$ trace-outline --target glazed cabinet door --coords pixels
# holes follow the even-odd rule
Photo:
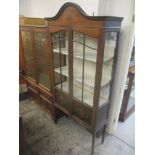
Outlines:
[[[64,109],[69,112],[70,105],[69,102],[69,95],[70,97],[69,88],[69,50],[68,45],[69,47],[69,41],[68,43],[69,37],[69,32],[68,28],[58,27],[53,27],[51,34],[50,33],[52,42],[51,44],[52,46],[52,55],[53,61],[52,59],[53,64],[54,86],[55,98],[55,102],[60,105]]]
[[[102,39],[100,44],[103,45],[103,48],[101,52],[103,52],[102,62],[101,75],[100,91],[99,98],[99,104],[97,110],[96,118],[95,123],[96,121],[96,126],[103,126],[103,123],[106,122],[106,121],[108,117],[108,111],[111,98],[112,86],[114,75],[114,71],[116,64],[117,54],[116,52],[117,50],[118,32],[114,32],[102,30],[104,32],[103,35],[103,39]]]
[[[35,51],[36,53],[37,69],[38,81],[39,85],[40,85],[45,88],[49,90],[51,89],[51,80],[50,82],[51,78],[50,65],[50,55],[49,51],[48,42],[47,32],[39,32],[35,31],[34,34]]]
[[[24,62],[23,57],[22,44],[22,40],[20,32],[19,35],[19,69],[25,70],[24,69]]]
[[[36,81],[36,77],[35,64],[35,59],[34,57],[36,56],[34,56],[32,36],[33,35],[31,31],[27,31],[21,30],[21,35],[22,45],[24,57],[24,63],[26,70],[25,69],[26,75],[26,76],[33,80],[34,81]]]
[[[112,83],[114,75],[114,69],[116,65],[115,62],[116,62],[116,58],[117,54],[116,51],[118,37],[118,33],[116,32],[105,32],[104,35],[104,43],[103,41],[104,47],[103,65],[102,68],[102,75],[100,91],[100,95],[99,106],[105,105],[106,104],[110,102],[110,97],[112,89]]]
[[[98,39],[99,29],[95,28],[91,29],[92,28],[83,29],[85,28],[73,28],[73,38],[72,42],[73,46],[73,94],[72,107],[72,111],[73,115],[88,125],[91,125],[92,119],[93,104],[94,98],[95,86],[96,66],[97,61],[98,43]],[[92,33],[94,31],[97,33]]]

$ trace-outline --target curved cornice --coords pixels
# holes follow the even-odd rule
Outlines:
[[[98,21],[103,20],[114,20],[121,21],[124,19],[121,17],[107,16],[91,16],[87,15],[83,9],[78,5],[75,3],[67,2],[69,3],[65,3],[60,9],[57,14],[53,17],[45,17],[45,19],[49,21],[52,20],[57,20],[63,13],[66,8],[67,10],[67,8],[72,6],[73,7],[85,18],[90,20],[94,20]]]

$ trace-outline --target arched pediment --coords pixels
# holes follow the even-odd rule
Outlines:
[[[88,16],[80,6],[74,3],[68,2],[63,5],[58,12],[54,17],[49,17],[45,18],[47,21],[49,26],[50,25],[68,26],[83,26],[98,27],[102,27],[104,26],[106,21],[114,21],[121,22],[123,18],[119,17],[105,16]]]

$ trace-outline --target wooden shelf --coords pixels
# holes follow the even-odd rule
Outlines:
[[[108,68],[104,67],[102,79],[101,83],[101,87],[103,87],[109,83],[110,83],[111,79],[111,77],[108,72]],[[95,77],[85,75],[84,78],[84,84],[94,88],[95,82]],[[68,67],[66,66],[62,67],[61,66],[61,70],[62,74],[68,77]],[[76,76],[75,78],[74,76],[74,80],[78,81],[82,83],[82,77],[80,76]],[[56,72],[60,74],[60,68],[56,68],[55,71]]]
[[[68,67],[66,66],[62,67],[61,67],[62,74],[68,77]],[[60,70],[60,66],[58,69],[57,67],[54,71],[58,73],[61,73]]]
[[[84,89],[83,98],[83,102],[86,104],[91,105],[89,106],[93,106],[94,89],[93,89],[89,91]],[[100,106],[104,104],[108,101],[108,96],[110,87],[108,86],[106,87],[101,89],[101,93],[99,94],[101,94],[99,104]],[[77,83],[79,82],[75,83],[74,82],[73,89],[73,97],[74,97],[79,100],[81,100],[82,98],[82,87],[79,87],[81,86]],[[63,91],[68,93],[69,91],[69,85],[68,81],[66,81],[62,83],[62,89]],[[61,89],[61,84],[60,84],[56,86],[57,88]]]
[[[97,50],[92,49],[87,47],[85,47],[85,60],[94,62],[96,63]],[[110,46],[105,46],[104,62],[105,62],[109,61],[113,59],[114,55],[113,56],[114,47]],[[83,59],[83,46],[81,49],[81,47],[77,45],[79,43],[76,43],[76,50],[73,45],[73,56],[74,58]],[[61,53],[65,55],[68,55],[68,49],[66,48],[61,48]],[[54,48],[56,49],[53,49],[53,52],[59,53],[59,49],[58,48]]]

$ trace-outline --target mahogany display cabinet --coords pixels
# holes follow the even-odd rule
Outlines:
[[[105,128],[107,123],[108,117],[108,112],[110,101],[113,80],[117,57],[117,50],[118,38],[122,20],[122,18],[118,17],[87,16],[85,12],[77,5],[73,3],[66,3],[60,9],[56,16],[50,18],[46,18],[48,27],[50,42],[50,50],[52,54],[52,64],[51,68],[53,77],[53,103],[56,108],[62,111],[69,116],[84,126],[93,133],[92,148],[92,155],[94,151],[94,147],[95,137],[98,132],[103,131],[102,143],[104,139]]]
[[[41,18],[33,18],[21,16],[19,18],[19,25],[22,26],[27,26],[32,25],[30,26],[34,25],[32,26],[38,25],[43,26],[41,25],[46,25],[46,23],[45,19]],[[22,42],[21,37],[21,35],[19,35],[19,69],[24,70],[24,64],[23,55],[21,43]]]
[[[127,76],[127,80],[124,92],[124,96],[123,97],[121,109],[119,117],[119,119],[122,123],[123,122],[135,111],[135,66],[131,66],[133,67],[129,67],[128,75]]]
[[[22,61],[22,65],[24,72],[24,77],[26,80],[28,87],[29,94],[37,99],[42,107],[49,113],[52,115],[54,112],[53,113],[52,96],[52,91],[51,75],[52,77],[51,70],[51,53],[49,50],[48,27],[47,29],[46,21],[44,19],[36,18],[27,18],[25,17],[21,19],[19,32],[20,38],[20,50],[21,56],[19,57]]]
[[[111,100],[111,94],[113,87],[113,81],[116,65],[119,34],[123,18],[119,17],[99,16],[88,16],[76,3],[66,3],[61,7],[56,16],[45,18],[47,22],[46,26],[25,26],[20,27],[20,34],[21,34],[24,59],[25,69],[25,76],[28,82],[28,87],[34,96],[46,102],[46,107],[50,107],[53,118],[55,122],[63,115],[66,115],[75,120],[89,130],[93,134],[91,154],[94,153],[95,136],[102,132],[102,144],[104,139],[106,125],[108,121],[108,111]]]
[[[130,61],[128,73],[125,87],[124,92],[124,94],[121,107],[119,118],[120,121],[123,122],[135,111],[135,41],[132,49],[132,52]]]

